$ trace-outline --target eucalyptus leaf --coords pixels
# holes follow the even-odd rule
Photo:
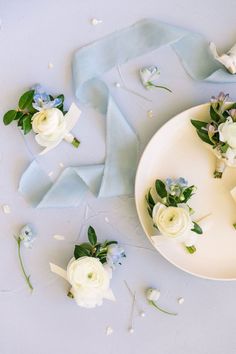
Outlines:
[[[96,233],[93,227],[91,226],[89,226],[88,231],[88,237],[89,241],[91,244],[91,245],[95,246],[97,243],[97,238]]]
[[[15,110],[10,110],[4,114],[3,121],[5,125],[9,125],[16,117],[17,115],[17,111]]]
[[[20,109],[24,110],[25,109],[30,109],[32,108],[32,104],[34,95],[34,90],[31,90],[26,92],[20,97],[19,102],[18,104]]]

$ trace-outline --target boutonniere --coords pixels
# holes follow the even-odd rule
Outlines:
[[[74,251],[74,257],[69,262],[66,271],[52,263],[50,263],[51,271],[57,274],[65,279],[69,282],[71,287],[68,293],[68,296],[75,299],[78,306],[89,308],[93,308],[96,306],[102,305],[104,298],[112,301],[116,300],[110,286],[110,281],[112,277],[112,270],[119,264],[121,264],[122,259],[125,255],[124,249],[115,241],[106,241],[102,243],[99,243],[94,228],[90,226],[88,229],[88,240],[89,242],[76,245]]]
[[[45,148],[40,154],[43,154],[53,149],[63,140],[65,140],[70,143],[77,149],[80,143],[70,132],[77,122],[81,112],[77,106],[73,103],[70,107],[69,111],[64,111],[64,97],[62,94],[58,96],[54,97],[42,91],[40,87],[36,86],[37,87],[26,92],[20,97],[17,108],[6,112],[3,118],[4,125],[8,125],[14,121],[17,121],[17,125],[21,128],[24,134],[28,134],[31,130],[36,134],[35,137],[36,142],[41,146]]]
[[[194,185],[188,186],[188,183],[183,177],[176,179],[168,178],[164,181],[157,179],[155,183],[155,188],[157,196],[157,202],[153,197],[151,188],[146,196],[146,200],[148,205],[147,210],[153,221],[153,226],[159,231],[159,235],[152,236],[153,240],[157,238],[164,240],[171,240],[183,243],[189,253],[194,253],[196,249],[195,245],[199,235],[204,234],[199,222],[192,221],[192,217],[194,213],[193,209],[187,203],[196,191],[196,187]]]
[[[221,92],[218,97],[212,97],[210,107],[210,120],[206,122],[195,120],[191,120],[192,125],[196,128],[197,133],[200,139],[211,147],[211,150],[215,155],[217,159],[216,168],[214,172],[214,178],[221,178],[226,166],[232,167],[236,167],[236,103],[230,105],[226,103],[228,96]]]

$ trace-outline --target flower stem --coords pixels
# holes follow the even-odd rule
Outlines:
[[[214,172],[214,178],[222,178],[222,176],[226,166],[223,160],[219,158],[217,158],[216,163],[216,168]]]
[[[76,138],[74,138],[72,142],[72,145],[76,148],[78,148],[80,144],[80,141]]]
[[[153,306],[160,311],[166,314],[175,316],[178,314],[176,313],[170,312],[163,309],[158,306],[154,301],[150,300],[149,301],[148,300],[149,304]]]
[[[25,279],[25,280],[31,291],[33,291],[33,287],[30,281],[30,275],[28,276],[25,271],[21,255],[21,239],[19,238],[17,239],[18,249],[18,254],[21,270]]]
[[[162,88],[162,89],[166,90],[171,93],[173,93],[171,92],[173,91],[168,88],[164,86],[156,85],[151,82],[149,82],[148,85],[150,87]]]

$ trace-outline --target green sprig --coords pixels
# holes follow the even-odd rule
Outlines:
[[[88,231],[88,239],[89,243],[83,243],[79,245],[76,245],[74,251],[74,255],[75,259],[86,256],[98,258],[102,262],[100,263],[105,263],[108,250],[108,246],[112,244],[117,244],[117,241],[106,241],[102,243],[98,243],[97,238],[96,232],[92,226],[89,226]]]

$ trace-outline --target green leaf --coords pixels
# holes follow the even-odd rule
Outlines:
[[[97,238],[96,233],[93,227],[91,226],[89,226],[88,231],[88,237],[89,241],[91,244],[91,245],[95,246],[97,243]]]
[[[191,120],[192,125],[198,130],[206,127],[208,123],[206,122],[195,120]]]
[[[3,121],[5,125],[8,125],[15,119],[18,112],[15,110],[10,110],[4,114]]]
[[[83,243],[81,244],[80,245],[80,246],[86,249],[90,252],[92,252],[93,248],[91,244],[89,243]]]
[[[103,245],[102,246],[102,247],[106,247],[112,244],[116,244],[119,242],[115,241],[105,241]]]
[[[20,119],[24,116],[24,112],[18,111],[16,115],[15,120],[19,120]]]
[[[31,115],[27,115],[27,116],[23,118],[23,123],[22,127],[25,135],[29,133],[31,131],[32,127],[31,119],[32,117]]]
[[[193,229],[190,230],[198,234],[203,234],[202,228],[195,222],[193,222],[194,226]]]
[[[150,217],[152,218],[152,211],[148,206],[147,210]]]
[[[189,246],[191,247],[185,246],[187,251],[191,254],[195,253],[196,251],[196,247],[194,246]]]
[[[87,256],[91,256],[90,251],[86,248],[81,245],[76,245],[74,251],[74,255],[75,259],[77,259],[81,257]]]
[[[201,130],[197,130],[197,133],[200,139],[204,142],[211,145],[214,145],[211,140],[210,140],[208,135],[207,132],[205,132]]]
[[[149,205],[153,207],[153,205],[154,207],[156,203],[155,202],[153,198],[151,193],[151,189],[150,188],[146,197],[146,199]]]
[[[212,120],[216,122],[220,122],[219,121],[222,117],[211,105],[210,110],[210,115]]]
[[[162,181],[158,179],[157,181],[156,179],[155,185],[157,193],[161,198],[163,198],[167,196],[167,193],[165,185]]]
[[[191,197],[193,193],[192,194],[194,186],[191,186],[187,188],[183,191],[184,198],[185,196],[184,202],[187,202]]]
[[[25,109],[31,109],[32,107],[33,98],[34,94],[34,90],[31,90],[26,92],[20,97],[19,102],[18,104],[20,109],[24,110]]]
[[[58,98],[62,100],[62,106],[64,102],[64,96],[65,95],[61,94],[56,97],[54,98]]]
[[[226,143],[222,145],[221,144],[220,149],[222,153],[226,153],[227,149],[228,151],[229,145]]]

